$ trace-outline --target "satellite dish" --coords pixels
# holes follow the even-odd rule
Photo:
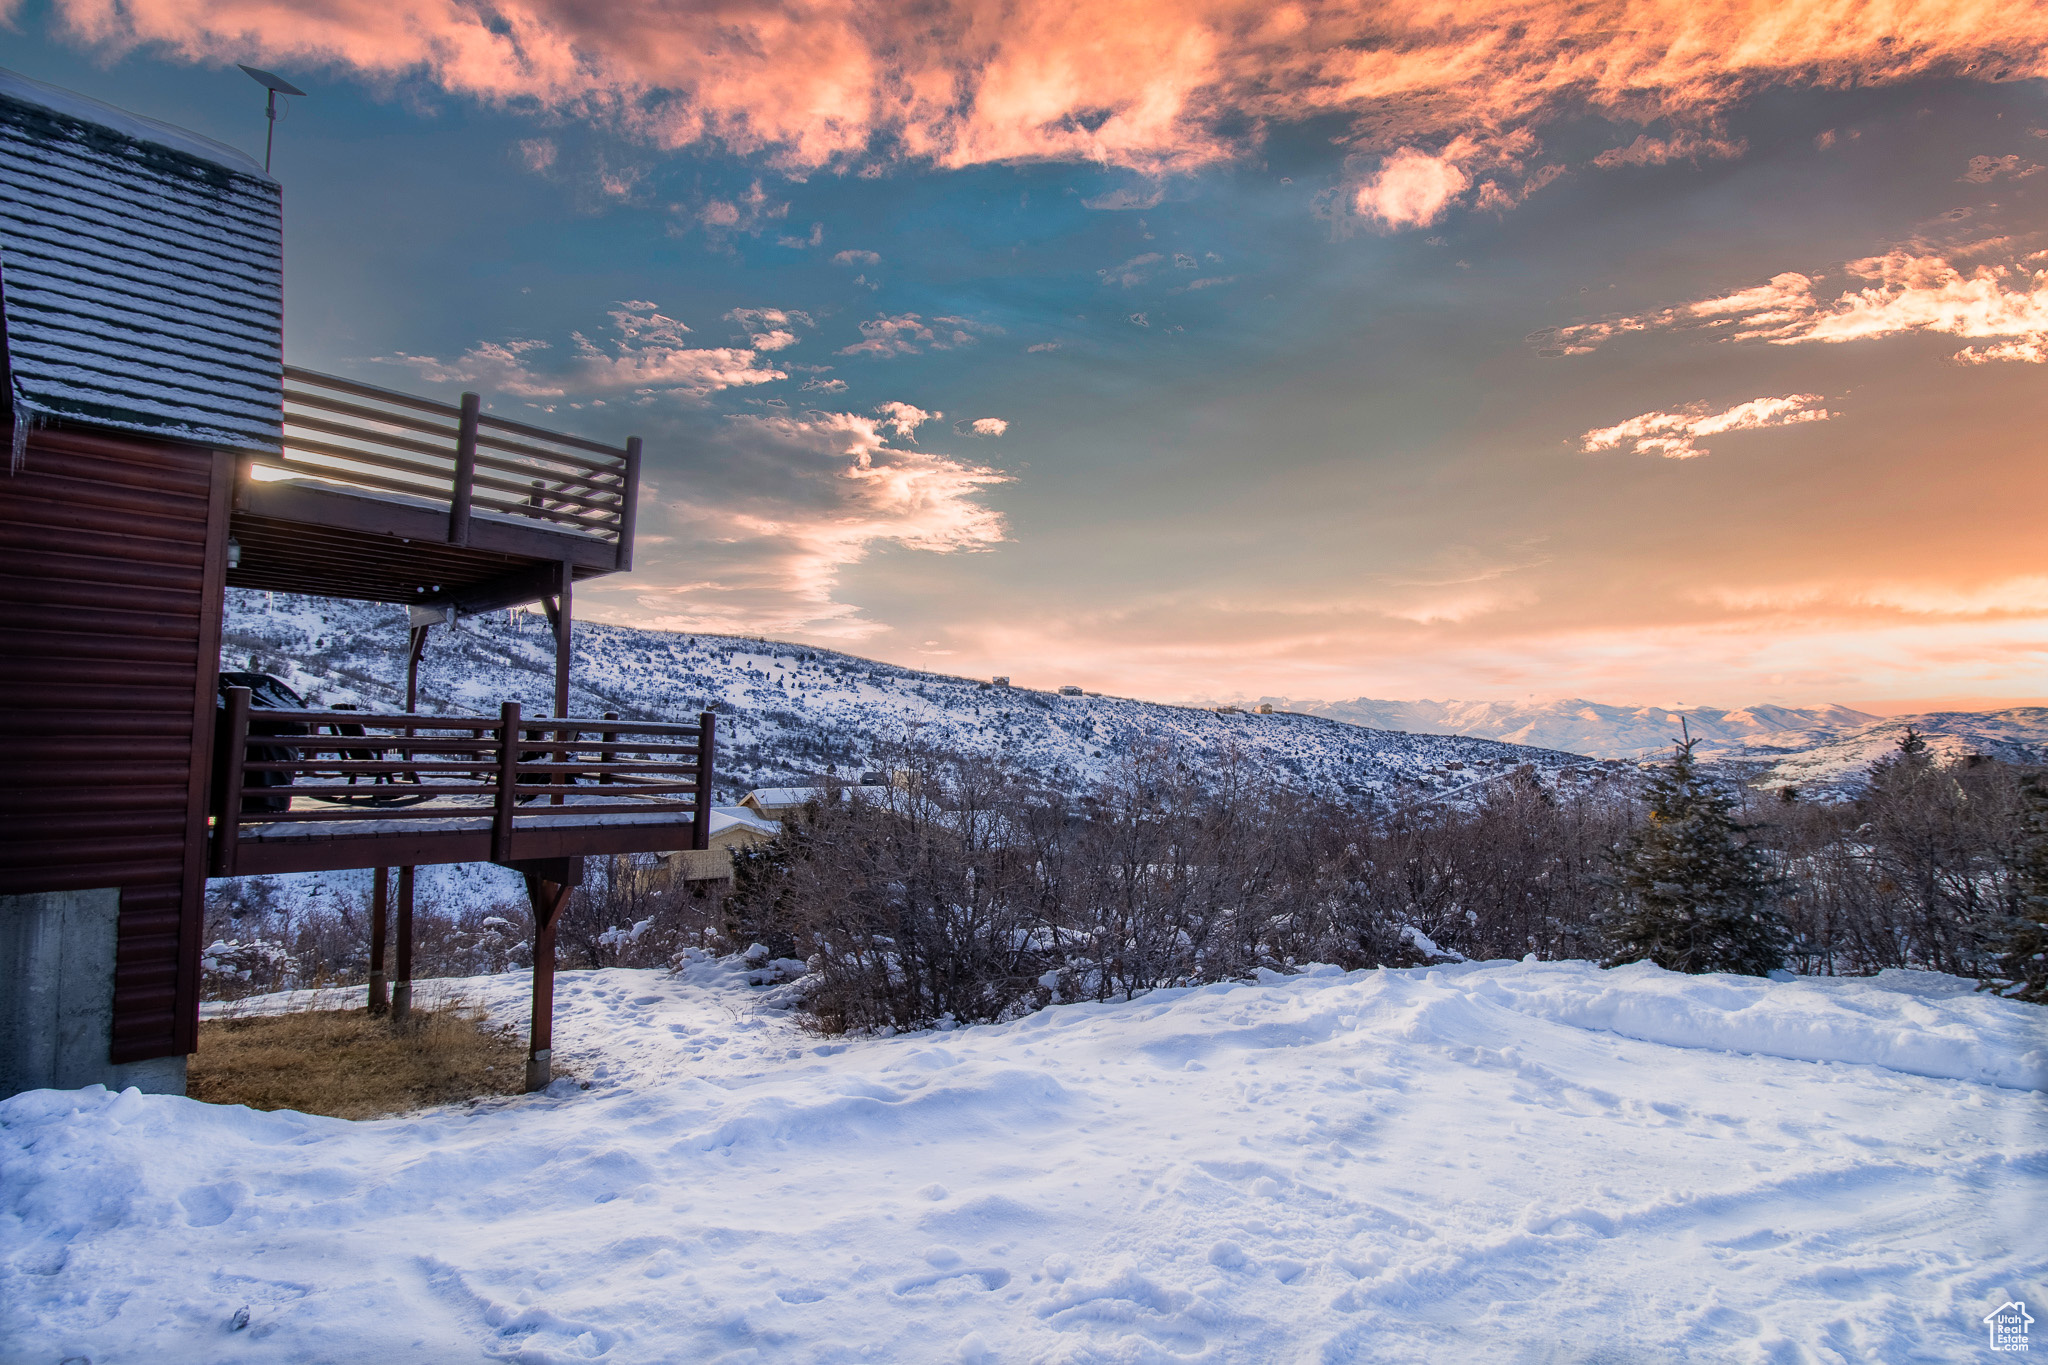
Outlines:
[[[269,174],[275,122],[277,118],[277,96],[281,93],[288,96],[304,97],[306,93],[278,75],[240,63],[240,69],[268,90],[266,113],[268,122],[266,135],[265,174]]]

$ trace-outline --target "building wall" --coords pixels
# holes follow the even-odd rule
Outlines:
[[[0,889],[10,895],[116,888],[118,910],[112,944],[109,1061],[118,1064],[186,1054],[196,1049],[200,938],[203,926],[205,802],[211,744],[232,464],[226,453],[161,441],[56,430],[30,431],[22,469],[0,476],[0,845]]]
[[[672,879],[677,882],[730,879],[733,856],[738,850],[766,843],[772,836],[761,831],[743,826],[733,826],[713,835],[705,850],[680,850],[667,854],[666,865]]]
[[[0,978],[11,985],[0,997],[0,1098],[38,1087],[71,1089],[97,1083],[119,1090],[133,1086],[147,1093],[184,1093],[186,1058],[183,1054],[117,1064],[111,1062],[113,987],[121,898],[116,888],[0,896]]]

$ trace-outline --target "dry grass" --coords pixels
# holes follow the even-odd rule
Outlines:
[[[429,1106],[489,1096],[516,1095],[523,1089],[525,1045],[515,1030],[490,1026],[481,1010],[449,1005],[430,1011],[415,1009],[407,1025],[399,1028],[362,1010],[312,1010],[201,1021],[198,1050],[188,1071],[188,1095],[210,1103],[243,1105],[262,1110],[289,1109],[349,1119],[371,1118]]]

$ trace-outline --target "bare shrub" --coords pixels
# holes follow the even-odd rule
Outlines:
[[[1494,799],[1474,810],[1438,808],[1389,816],[1292,786],[1238,758],[1198,771],[1170,749],[1130,755],[1107,780],[1079,793],[1028,782],[985,761],[924,752],[899,755],[900,784],[880,798],[827,796],[768,845],[740,856],[727,908],[735,941],[759,942],[771,955],[807,960],[807,1006],[823,1030],[911,1028],[1002,1019],[1053,1001],[1130,998],[1141,992],[1329,962],[1348,968],[1423,963],[1436,951],[1560,954],[1591,943],[1600,890],[1593,877],[1627,820],[1627,801],[1558,801],[1528,782],[1501,785]]]
[[[1002,1018],[1034,991],[1046,957],[1036,936],[1026,857],[1008,825],[1025,797],[994,767],[973,759],[921,765],[913,781],[878,798],[830,793],[774,842],[736,857],[735,887],[725,906],[733,935],[758,940],[772,955],[809,961],[808,1006],[823,1028],[832,1031],[919,1027],[944,1021],[981,1022]]]
[[[564,906],[557,930],[557,965],[565,969],[617,967],[640,968],[665,966],[685,948],[702,947],[722,926],[719,891],[704,883],[676,883],[662,858],[649,855],[616,855],[587,860],[585,877]]]
[[[1529,768],[1495,777],[1461,797],[1388,808],[1334,791],[1313,791],[1235,755],[1203,768],[1170,748],[1131,753],[1100,783],[1026,777],[993,761],[904,746],[877,759],[898,777],[884,793],[851,795],[827,782],[822,798],[770,843],[737,855],[730,891],[672,883],[657,862],[629,856],[591,860],[557,931],[561,968],[658,967],[700,949],[808,966],[799,989],[819,1029],[866,1031],[1001,1020],[1052,1002],[1129,998],[1145,991],[1331,963],[1348,969],[1466,958],[1602,959],[1616,950],[1604,931],[1623,895],[1620,862],[1644,824],[1643,783],[1632,773],[1575,791],[1547,787]],[[1788,964],[1800,972],[1855,975],[1908,966],[1997,979],[2036,970],[2014,946],[2038,859],[2015,768],[1987,761],[1940,765],[1914,750],[1880,767],[1858,800],[1816,803],[1736,791],[1742,825],[1784,893]],[[208,902],[209,996],[228,998],[312,982],[361,983],[367,974],[368,896],[360,889],[307,897],[271,878],[216,884]],[[480,975],[529,965],[533,924],[524,896],[469,902],[423,883],[415,912],[415,977]]]
[[[2025,769],[1983,759],[1942,765],[1910,741],[1874,769],[1868,786],[1855,800],[1835,803],[1783,800],[1766,803],[1756,818],[1778,854],[1787,883],[1786,920],[1794,935],[1789,962],[1802,974],[1865,975],[1889,968],[1918,968],[1995,981],[2007,974],[2000,964],[2025,895],[2019,850],[2026,837]]]

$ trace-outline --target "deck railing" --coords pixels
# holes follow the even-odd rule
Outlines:
[[[457,406],[290,366],[284,369],[283,449],[250,457],[255,466],[389,496],[419,499],[448,510],[448,543],[467,545],[471,518],[481,515],[533,523],[618,545],[621,569],[629,567],[642,442],[635,436],[619,448],[483,413],[479,396],[466,392]]]
[[[706,711],[695,725],[598,718],[524,717],[518,702],[505,702],[496,718],[254,708],[247,688],[229,688],[220,726],[220,758],[213,785],[213,830],[209,875],[278,870],[278,858],[244,858],[245,846],[370,837],[432,839],[446,855],[417,861],[508,861],[535,856],[529,835],[545,832],[548,853],[678,850],[686,826],[688,848],[708,848],[716,716]],[[578,831],[607,830],[606,839],[576,841]]]

